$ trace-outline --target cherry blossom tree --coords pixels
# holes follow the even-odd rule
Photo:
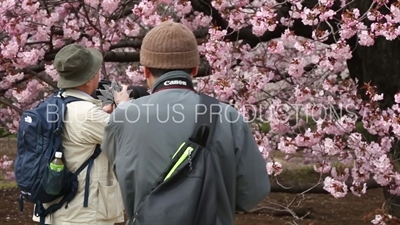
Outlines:
[[[182,22],[192,30],[198,41],[201,58],[201,63],[196,85],[199,91],[215,96],[222,101],[229,102],[241,112],[251,124],[256,139],[267,162],[267,171],[276,179],[285,168],[272,156],[275,151],[285,153],[287,161],[299,154],[322,176],[320,183],[325,190],[338,199],[350,193],[360,196],[366,193],[371,180],[386,189],[384,193],[388,200],[388,212],[400,218],[399,209],[392,208],[400,203],[399,143],[400,127],[400,81],[400,0],[394,0],[230,0],[179,0],[140,1],[130,0],[72,0],[62,1],[2,0],[0,10],[1,49],[0,56],[0,126],[12,133],[18,129],[19,116],[22,111],[32,107],[56,89],[57,74],[52,64],[55,54],[64,46],[75,42],[98,49],[103,53],[105,62],[102,68],[102,78],[115,79],[128,84],[138,84],[144,80],[138,63],[141,41],[147,31],[165,19]],[[387,215],[381,215],[371,222],[378,224],[380,220],[391,218]]]

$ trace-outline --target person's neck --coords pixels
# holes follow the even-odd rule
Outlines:
[[[91,96],[92,93],[90,92],[91,91],[86,88],[80,87],[75,87],[77,88],[72,88],[74,89],[84,93]]]
[[[73,88],[70,90],[74,90],[82,93],[83,94],[88,96],[89,97],[93,98],[92,94],[91,96],[92,92],[91,94],[87,89],[81,88]]]

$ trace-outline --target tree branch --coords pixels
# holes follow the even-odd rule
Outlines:
[[[136,62],[140,60],[139,55],[140,57],[140,53],[138,52],[117,52],[109,51],[105,53],[104,57],[104,61],[107,62]]]
[[[14,87],[20,84],[21,84],[26,81],[30,79],[30,76],[26,75],[25,74],[24,78],[12,84],[12,87]],[[4,95],[8,89],[0,89],[0,96],[4,96]]]
[[[132,40],[122,40],[116,44],[110,46],[109,50],[113,50],[113,49],[129,47],[136,48],[140,48],[141,44],[142,44],[142,40],[138,38],[136,38]]]
[[[50,78],[47,74],[42,72],[43,73],[38,73],[32,70],[24,70],[24,73],[29,74],[30,74],[45,82],[54,88],[57,88],[57,83]]]
[[[115,21],[119,19],[124,18],[132,14],[132,9],[134,5],[139,3],[141,1],[137,0],[128,0],[124,1],[121,1],[121,5],[119,11],[118,8],[109,19],[113,20]]]
[[[0,103],[5,105],[9,107],[14,110],[20,114],[22,114],[23,110],[17,107],[10,103],[6,100],[4,98],[0,98]]]
[[[325,194],[330,194],[324,189],[323,188],[323,184],[318,184],[320,185],[315,186],[315,184],[308,184],[290,183],[280,184],[282,185],[275,183],[271,183],[271,192],[276,193],[288,193],[295,194],[302,193],[306,191],[308,192],[306,193]],[[374,189],[382,187],[374,180],[370,179],[366,181],[367,187],[367,189]],[[352,186],[352,181],[351,179],[345,182],[348,187]]]
[[[202,0],[191,0],[191,3],[194,10],[202,12],[207,15],[212,16],[214,26],[219,27],[226,29],[228,34],[225,36],[225,40],[232,41],[243,40],[245,44],[249,44],[252,48],[256,46],[261,42],[266,42],[279,37],[283,34],[287,27],[279,24],[276,29],[272,32],[267,31],[260,37],[253,34],[252,30],[252,26],[244,27],[238,31],[234,31],[233,29],[229,27],[228,22],[223,19],[218,10],[217,10],[212,6],[210,1]],[[295,34],[307,38],[312,38],[313,27],[304,25],[300,20],[296,19],[291,29],[292,29]],[[287,3],[280,7],[276,12],[278,15],[276,19],[279,22],[282,17],[288,17],[291,4]],[[330,44],[335,42],[334,36],[330,35],[328,39],[322,43]],[[335,4],[332,8],[335,9],[341,6],[336,1]],[[314,4],[318,3],[314,1],[309,1],[311,5]],[[328,22],[334,23],[334,21],[332,20]]]

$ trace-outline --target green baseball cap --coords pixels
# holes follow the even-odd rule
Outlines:
[[[97,49],[91,48],[86,48],[81,45],[77,44],[69,44],[61,49],[56,55],[54,61],[54,65],[56,69],[60,76],[57,84],[58,88],[71,88],[79,86],[89,81],[97,74],[100,69],[103,62],[103,57],[101,53]]]

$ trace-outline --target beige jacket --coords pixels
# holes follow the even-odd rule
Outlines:
[[[86,168],[78,175],[79,187],[76,197],[68,204],[68,208],[63,207],[53,214],[46,217],[46,224],[66,225],[75,224],[86,225],[90,224],[103,225],[110,225],[116,223],[124,222],[124,213],[123,202],[121,197],[120,188],[111,165],[103,152],[95,159],[92,167],[90,177],[90,189],[88,203],[88,207],[83,207],[84,193],[86,173]],[[64,154],[66,159],[66,166],[72,171],[77,170],[82,163],[91,156],[94,151],[96,144],[101,144],[103,140],[104,129],[109,119],[109,115],[101,109],[101,101],[95,99],[83,92],[76,90],[67,90],[63,93],[66,96],[70,95],[86,100],[69,103],[67,106],[67,113],[65,119],[65,129],[63,135]],[[33,215],[33,221],[40,222],[39,218]],[[44,204],[45,209],[51,204]]]

